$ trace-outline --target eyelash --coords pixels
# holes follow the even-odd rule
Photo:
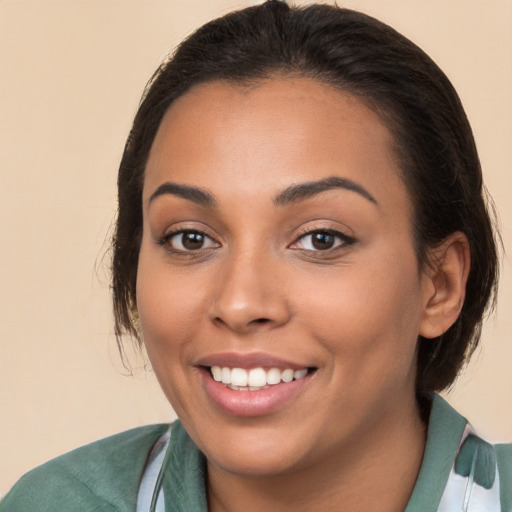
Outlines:
[[[313,229],[309,229],[299,235],[296,239],[290,246],[292,249],[299,250],[310,253],[319,253],[328,254],[342,247],[347,247],[356,243],[356,240],[340,231],[334,229],[317,227]],[[316,235],[314,234],[323,236],[328,235],[338,240],[338,243],[334,242],[337,245],[324,249],[310,249],[297,247],[293,247],[308,237]]]
[[[161,246],[166,246],[167,250],[173,253],[182,254],[192,254],[211,248],[209,247],[200,247],[196,249],[187,249],[183,247],[183,236],[182,237],[180,242],[183,248],[177,248],[172,245],[172,239],[179,236],[188,234],[197,236],[197,235],[201,236],[205,240],[207,239],[216,244],[211,247],[219,246],[221,245],[211,237],[202,231],[197,229],[181,229],[169,233],[157,239],[156,243]]]
[[[356,240],[340,231],[328,228],[319,227],[302,232],[289,247],[293,249],[308,253],[329,254],[339,248],[351,246],[356,243]],[[209,249],[220,247],[220,244],[203,231],[196,229],[181,229],[169,233],[157,239],[156,243],[161,246],[166,246],[167,250],[175,254],[186,255],[190,255],[197,254]],[[315,235],[329,236],[334,238],[334,245],[325,249],[296,247],[300,242]],[[208,239],[212,244],[208,247],[201,246],[195,249],[188,249],[183,246],[183,235],[187,234],[201,237],[203,241]],[[172,239],[179,236],[181,235],[180,243],[182,247],[178,248],[172,245]],[[310,245],[315,244],[312,239]]]

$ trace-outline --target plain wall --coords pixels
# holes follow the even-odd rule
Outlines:
[[[231,0],[0,0],[0,237],[0,492],[5,492],[21,474],[37,464],[86,442],[141,424],[170,421],[174,414],[162,395],[150,370],[145,371],[143,359],[135,360],[134,376],[128,376],[117,354],[109,302],[108,239],[116,207],[116,172],[121,153],[143,86],[162,58],[185,36],[207,20],[253,2]],[[339,0],[340,5],[360,9],[389,23],[424,48],[446,72],[459,92],[474,129],[487,182],[501,216],[504,245],[512,250],[512,1],[503,0]],[[490,439],[512,440],[512,342],[512,280],[510,260],[504,259],[498,314],[486,324],[482,348],[448,399]]]

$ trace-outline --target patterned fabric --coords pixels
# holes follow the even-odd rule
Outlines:
[[[141,477],[150,452],[161,435],[169,429],[169,425],[152,425],[129,430],[76,449],[36,468],[24,475],[5,496],[0,504],[0,512],[134,512]]]
[[[140,483],[137,501],[136,512],[165,512],[165,508],[163,491],[158,485],[158,477],[161,472],[165,456],[169,445],[171,429],[169,428],[157,441],[150,454]],[[154,497],[158,497],[153,510],[151,507]]]
[[[430,420],[429,431],[423,464],[413,494],[405,512],[512,512],[512,506],[501,502],[501,492],[497,458],[494,446],[477,436],[472,427],[441,398],[434,395]],[[151,502],[153,495],[158,495],[158,505],[168,504],[170,510],[206,512],[206,508],[192,508],[187,499],[204,499],[205,494],[204,483],[205,462],[179,422],[172,427],[173,442],[170,442],[169,433],[164,434],[158,443],[158,457],[152,457],[145,471],[139,493],[139,504]],[[164,460],[164,451],[166,459],[178,461],[188,458],[194,460],[195,473],[179,472],[179,478],[176,478],[176,472],[170,471]],[[165,489],[161,487],[156,488],[148,485],[148,481],[156,482],[156,472],[165,472],[163,478],[166,483]],[[138,512],[165,512],[162,508],[152,509],[147,505],[136,508]],[[503,484],[512,487],[512,481],[508,480]],[[508,452],[512,455],[512,447],[508,445]],[[194,507],[201,506],[196,503]]]
[[[493,446],[476,435],[469,423],[464,430],[456,457],[449,476],[439,507],[437,512],[501,512],[500,495],[500,482],[495,451]]]
[[[57,458],[27,473],[11,490],[0,503],[0,512],[134,512],[149,512],[154,495],[158,512],[207,512],[205,481],[206,460],[178,420],[172,425],[169,442],[169,425],[148,426],[122,433],[85,446]],[[433,396],[426,447],[419,475],[405,512],[512,512],[512,445],[491,445],[477,436],[465,420],[440,397]],[[161,482],[160,490],[156,482]]]

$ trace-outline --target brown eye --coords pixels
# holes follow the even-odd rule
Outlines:
[[[181,243],[185,249],[192,250],[199,249],[203,246],[205,237],[203,234],[195,232],[185,232],[181,234]]]
[[[332,230],[315,230],[317,231],[312,231],[301,236],[290,248],[299,249],[316,252],[321,251],[327,251],[335,248],[339,246],[352,245],[355,241],[354,239],[340,232]]]
[[[324,250],[329,249],[333,247],[336,241],[335,236],[329,233],[318,232],[311,235],[311,243],[314,248],[318,250]]]
[[[169,245],[177,251],[181,251],[186,252],[199,250],[212,247],[218,247],[218,244],[204,233],[199,231],[185,230],[173,234],[167,238]]]

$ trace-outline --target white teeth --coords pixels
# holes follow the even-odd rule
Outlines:
[[[297,380],[303,377],[307,374],[308,370],[306,368],[301,370],[296,370],[294,373],[294,379]]]
[[[235,368],[231,370],[231,379],[230,383],[233,385],[243,387],[247,386],[248,382],[248,377],[247,372],[243,369],[239,368]]]
[[[294,376],[294,371],[291,369],[285,369],[281,374],[281,378],[283,381],[283,382],[287,383],[292,381]]]
[[[247,370],[240,368],[234,368],[215,366],[211,366],[211,373],[213,377],[217,382],[221,382],[232,389],[240,391],[255,391],[268,388],[269,385],[276,385],[282,382],[286,383],[300,379],[306,376],[308,372],[307,368],[297,370],[289,369],[281,370],[277,368],[272,368],[267,371],[260,367]]]
[[[271,368],[266,374],[266,380],[267,384],[272,385],[279,384],[281,380],[281,371],[277,368]]]
[[[221,382],[225,384],[230,384],[231,382],[231,372],[229,368],[225,367],[221,369]]]
[[[216,366],[212,366],[211,369],[212,375],[215,381],[220,382],[222,381],[222,370],[220,367]]]
[[[237,386],[232,384],[228,384],[227,387],[233,390],[238,391],[258,391],[264,389],[268,389],[269,387],[270,386],[266,385],[262,387],[257,387],[241,386]]]
[[[254,368],[249,371],[248,378],[248,383],[250,387],[263,387],[267,383],[265,370],[262,368]]]

